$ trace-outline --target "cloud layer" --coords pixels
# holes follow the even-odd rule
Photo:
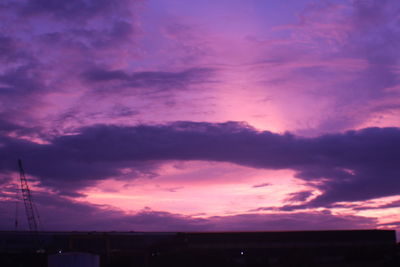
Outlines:
[[[83,128],[76,134],[56,137],[47,144],[39,144],[27,141],[5,137],[1,139],[2,150],[0,156],[1,172],[11,172],[15,170],[13,162],[16,158],[23,158],[26,163],[29,174],[39,178],[42,185],[61,191],[75,190],[100,180],[120,176],[122,168],[132,168],[137,170],[139,174],[149,172],[157,168],[157,162],[173,160],[195,160],[228,162],[256,168],[275,169],[291,169],[296,171],[296,177],[324,193],[308,202],[312,206],[324,206],[341,201],[360,201],[398,194],[400,172],[398,168],[399,162],[398,151],[400,151],[400,128],[370,128],[338,134],[333,134],[312,138],[299,138],[288,133],[281,135],[265,131],[261,133],[242,123],[231,122],[218,124],[208,123],[179,122],[165,125],[114,126],[100,125]],[[310,194],[304,195],[292,196],[298,200],[304,200]]]
[[[35,199],[41,216],[41,228],[49,231],[53,230],[114,231],[229,231],[271,231],[332,229],[369,229],[377,227],[377,220],[373,218],[347,215],[333,215],[328,212],[302,212],[287,214],[278,213],[272,214],[244,214],[228,216],[217,216],[199,218],[145,208],[133,214],[127,214],[120,210],[111,207],[72,201],[66,198],[44,194],[38,194]],[[0,222],[0,229],[8,230],[13,228],[15,211],[4,207],[11,207],[14,202],[1,201],[2,207],[1,211],[5,219]],[[25,226],[23,214],[19,214],[20,229]]]
[[[72,0],[2,0],[0,4],[0,160],[0,182],[4,187],[5,200],[10,193],[12,177],[16,177],[16,158],[22,158],[35,190],[59,208],[64,204],[86,212],[110,217],[109,226],[117,222],[135,228],[152,221],[189,229],[212,229],[218,225],[229,228],[247,221],[255,229],[273,221],[290,229],[297,217],[303,226],[306,216],[333,226],[342,218],[348,226],[375,225],[367,218],[341,216],[336,210],[351,206],[352,214],[390,209],[398,204],[397,198],[375,205],[364,201],[399,195],[400,107],[399,52],[400,41],[399,0],[342,0],[338,1],[296,0],[247,1],[235,0],[206,1]],[[101,183],[120,181],[147,181],[165,177],[165,166],[173,161],[201,163],[190,165],[194,175],[183,172],[187,180],[201,180],[212,185],[214,174],[220,186],[228,187],[235,165],[247,170],[269,170],[293,174],[300,185],[289,192],[280,187],[284,196],[280,207],[271,207],[261,201],[268,190],[273,190],[283,176],[257,178],[244,185],[248,195],[253,194],[254,212],[262,213],[214,217],[199,219],[170,211],[144,210],[135,215],[88,203],[75,202]],[[160,185],[167,192],[176,195],[191,186],[188,182],[183,187],[177,181]],[[218,165],[220,170],[211,170],[204,167],[208,163]],[[318,212],[330,208],[333,214]],[[64,209],[65,214],[81,216]],[[60,200],[53,199],[53,194],[60,194]],[[46,209],[56,211],[50,206],[42,206]]]

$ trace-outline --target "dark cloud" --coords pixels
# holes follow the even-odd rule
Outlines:
[[[50,15],[58,19],[77,19],[84,20],[89,19],[95,16],[107,14],[114,11],[116,9],[123,7],[127,5],[127,1],[101,0],[72,0],[68,1],[58,0],[29,0],[22,4],[18,6],[20,11],[24,16],[35,15]]]
[[[0,133],[1,135],[6,134],[12,132],[21,130],[21,127],[22,129],[24,128],[20,126],[14,123],[9,121],[1,116],[0,117]]]
[[[287,201],[292,201],[301,202],[306,201],[311,195],[312,197],[312,191],[301,191],[299,192],[291,193],[286,200]]]
[[[293,204],[285,205],[277,207],[276,206],[266,207],[261,207],[254,209],[250,210],[250,212],[259,211],[278,211],[289,212],[301,210],[305,210],[305,209],[309,208],[308,202],[304,204]]]
[[[354,1],[354,23],[358,30],[351,38],[350,44],[346,49],[367,59],[370,64],[364,75],[364,83],[359,83],[367,89],[374,90],[378,93],[383,94],[382,90],[398,84],[399,80],[395,69],[399,62],[400,57],[397,51],[400,44],[400,28],[397,15],[400,9],[400,2],[391,0],[379,1],[375,0],[371,1],[359,1]]]
[[[43,105],[42,95],[47,93],[49,89],[42,80],[43,72],[40,68],[40,64],[35,63],[33,62],[16,67],[5,68],[6,70],[2,72],[0,71],[0,125],[1,127],[0,132],[7,130],[17,130],[13,132],[23,134],[28,132],[32,133],[35,128],[39,128],[38,125],[33,125],[31,114]]]
[[[110,114],[110,116],[117,117],[132,117],[137,115],[141,113],[140,112],[136,110],[134,110],[128,107],[126,107],[119,105],[120,106],[115,106],[112,110]]]
[[[88,185],[102,179],[121,175],[120,168],[132,167],[139,174],[146,173],[151,176],[159,161],[178,160],[197,160],[230,162],[251,167],[273,169],[292,169],[297,172],[296,176],[324,193],[307,202],[309,206],[327,206],[338,201],[357,201],[399,194],[400,183],[399,174],[400,128],[370,128],[338,134],[332,134],[314,138],[299,138],[289,134],[275,134],[267,131],[259,132],[244,124],[232,122],[215,124],[211,123],[177,122],[171,124],[154,126],[142,125],[129,127],[100,125],[82,128],[75,134],[56,137],[43,145],[7,137],[0,139],[3,148],[0,152],[0,167],[2,172],[14,171],[14,162],[16,158],[22,158],[26,161],[28,174],[37,176],[43,185],[60,190],[74,189]],[[294,197],[303,199],[311,193],[308,192]]]
[[[164,188],[164,190],[172,193],[177,192],[177,191],[182,189],[185,187],[181,186],[176,187]]]
[[[5,111],[2,115],[0,112],[0,136],[3,135],[25,136],[30,136],[32,137],[37,136],[38,132],[40,132],[40,127],[27,127],[23,125],[14,122],[12,114],[8,113],[8,117],[6,112]]]
[[[335,208],[339,208],[350,209],[354,211],[374,210],[381,209],[396,208],[400,207],[400,200],[395,200],[397,201],[393,201],[383,204],[373,204],[368,201],[360,204],[348,203],[334,203],[325,206],[330,209]],[[252,211],[283,211],[288,212],[293,211],[304,210],[315,207],[312,202],[304,202],[308,198],[302,199],[297,201],[303,201],[303,204],[290,204],[281,206],[261,207],[255,209],[249,210]],[[297,192],[289,195],[296,196]],[[290,202],[291,197],[285,200]],[[303,192],[299,192],[300,196]],[[306,190],[304,193],[308,193]]]
[[[314,83],[305,91],[319,97],[324,101],[329,98],[332,102],[333,107],[329,106],[325,112],[329,115],[322,117],[315,130],[307,128],[298,132],[306,135],[324,133],[355,128],[365,122],[370,123],[372,118],[380,116],[383,112],[377,112],[377,106],[387,112],[391,110],[393,104],[398,104],[399,91],[390,89],[399,85],[398,65],[400,61],[400,55],[397,51],[400,46],[400,25],[398,21],[398,13],[400,9],[400,2],[396,0],[357,0],[340,3],[336,1],[315,1],[306,7],[300,15],[300,21],[293,29],[294,43],[300,42],[290,50],[301,49],[305,42],[304,50],[300,52],[302,56],[306,55],[319,56],[321,61],[309,66],[293,68],[291,79],[296,80],[298,84],[308,83],[311,79]],[[343,67],[338,68],[324,62],[343,61]],[[291,56],[286,59],[292,62],[295,57]],[[334,114],[330,116],[331,111],[334,110]],[[315,82],[319,86],[313,86]],[[288,79],[284,77],[283,82]],[[282,47],[278,47],[279,52]],[[292,85],[288,84],[288,89]],[[355,63],[358,67],[354,68]]]
[[[83,75],[88,81],[102,81],[123,80],[129,80],[129,75],[125,73],[125,72],[121,70],[117,70],[113,71],[96,68],[85,72]]]
[[[131,50],[133,49],[134,21],[132,12],[133,6],[137,1],[133,0],[123,0],[119,1],[109,0],[73,0],[69,1],[53,0],[28,0],[24,1],[7,1],[0,8],[0,14],[5,15],[1,24],[5,29],[4,33],[9,35],[0,36],[0,48],[4,48],[4,52],[0,53],[0,59],[3,53],[8,56],[15,53],[15,43],[18,43],[20,49],[31,56],[35,55],[39,61],[43,62],[50,57],[54,63],[51,67],[53,72],[62,71],[62,66],[55,62],[65,62],[65,60],[54,60],[63,56],[57,55],[57,51],[67,50],[75,54],[75,60],[85,64],[98,58],[98,54],[112,48],[121,48],[125,45],[129,45]],[[23,24],[19,18],[24,17]],[[14,25],[9,28],[5,25]],[[28,24],[30,29],[26,29]],[[73,63],[69,62],[67,66]]]
[[[381,224],[379,225],[386,226],[400,226],[400,221],[396,221],[387,223],[383,224]]]
[[[23,98],[37,91],[41,90],[43,87],[40,77],[40,73],[35,65],[26,65],[21,67],[9,70],[5,72],[0,75],[0,81],[2,85],[0,89],[0,96],[5,97],[9,95],[17,95]]]
[[[123,20],[111,20],[104,25],[93,28],[94,27],[79,27],[64,31],[64,33],[51,33],[43,36],[43,40],[54,39],[61,45],[65,46],[69,43],[74,44],[79,49],[86,51],[90,54],[94,54],[103,50],[111,49],[128,45],[134,43],[134,26],[130,22]]]
[[[157,90],[155,91],[170,89],[170,90],[186,88],[191,84],[202,83],[211,80],[210,77],[214,71],[213,69],[205,68],[192,68],[177,72],[155,71],[149,71],[128,73],[122,70],[108,70],[100,68],[94,68],[87,71],[82,74],[84,78],[87,82],[112,82],[110,81],[118,82],[118,88],[143,88]],[[102,91],[108,91],[115,92],[116,87],[107,85]]]
[[[400,200],[395,200],[397,201],[392,201],[384,204],[374,205],[370,204],[372,203],[356,204],[335,204],[331,205],[332,207],[337,208],[349,208],[356,211],[366,210],[383,209],[392,208],[396,208],[400,207]]]
[[[133,0],[126,1],[100,0],[74,0],[70,1],[50,0],[25,0],[19,1],[5,0],[0,2],[0,61],[2,65],[0,73],[0,119],[9,125],[17,125],[28,128],[43,128],[37,132],[31,138],[61,130],[53,118],[71,109],[72,103],[61,103],[59,96],[63,95],[67,98],[73,93],[82,107],[84,101],[79,102],[79,95],[86,93],[81,88],[86,86],[79,78],[81,73],[100,60],[104,66],[117,59],[117,54],[122,53],[125,57],[136,48],[135,38],[136,24],[132,12],[137,1]],[[133,115],[135,111],[113,111],[112,117],[120,115],[126,116]],[[18,131],[12,134],[22,135]],[[96,108],[97,113],[101,112]]]
[[[4,60],[5,62],[9,62],[16,59],[21,56],[20,53],[17,48],[17,44],[15,40],[12,38],[8,36],[2,35],[0,33],[0,60]]]
[[[263,183],[261,184],[254,185],[252,186],[253,188],[266,187],[272,185],[269,183]]]

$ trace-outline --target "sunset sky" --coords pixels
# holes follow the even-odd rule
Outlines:
[[[41,218],[41,230],[200,231],[358,229],[400,229],[400,1],[395,0],[41,0],[1,0],[0,8],[0,230],[13,230],[18,199],[19,230],[28,230],[23,204],[17,189],[19,178],[17,159],[22,159],[35,202]]]

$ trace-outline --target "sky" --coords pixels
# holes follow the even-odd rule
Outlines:
[[[20,230],[28,230],[21,194],[18,190],[19,176],[17,158],[22,160],[41,222],[40,230],[153,231],[256,231],[362,229],[400,229],[400,17],[400,2],[395,0],[127,0],[1,0],[0,8],[0,230],[15,230],[14,221],[18,218]]]

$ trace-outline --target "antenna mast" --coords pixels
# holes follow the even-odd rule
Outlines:
[[[32,198],[31,192],[28,185],[27,180],[25,176],[25,172],[23,168],[21,159],[18,159],[18,164],[20,175],[21,188],[22,196],[24,201],[27,219],[28,221],[30,231],[34,231],[35,233],[38,229],[39,223],[39,216],[33,201]]]

